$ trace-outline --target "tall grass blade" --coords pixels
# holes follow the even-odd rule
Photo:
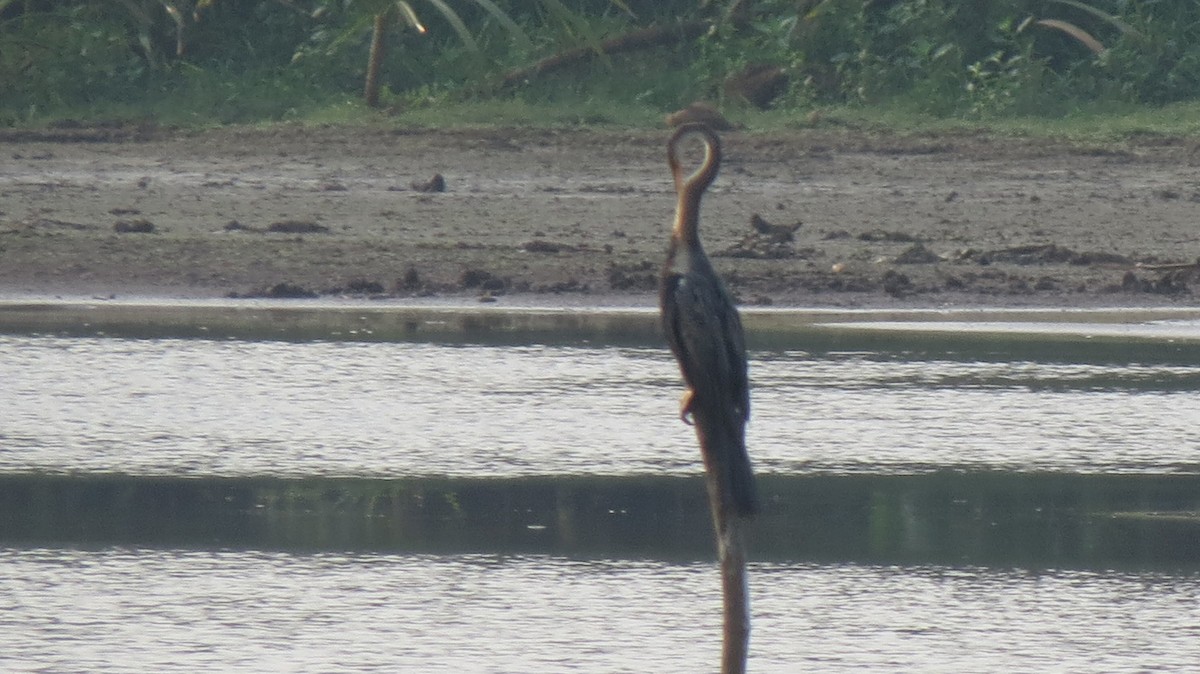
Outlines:
[[[604,63],[607,68],[612,68],[612,62],[607,53],[605,52],[599,36],[584,17],[573,12],[559,0],[541,0],[541,4],[560,21],[569,28],[573,28],[575,32],[586,44]]]
[[[336,33],[334,38],[325,46],[325,53],[332,54],[341,48],[347,43],[352,40],[358,39],[365,30],[373,24],[374,16],[366,13],[354,14],[352,19],[340,32]]]
[[[471,52],[479,53],[480,49],[478,44],[461,18],[451,7],[442,0],[427,0],[427,2],[435,7],[443,16],[459,36],[462,41]]]
[[[533,50],[532,42],[525,32],[521,29],[519,25],[491,0],[474,0],[474,2],[485,10],[495,18],[509,33],[520,49],[528,53]]]
[[[402,0],[398,0],[396,4],[401,17],[406,24],[421,34],[425,34],[427,31],[426,27],[420,22],[419,18],[409,2]]]

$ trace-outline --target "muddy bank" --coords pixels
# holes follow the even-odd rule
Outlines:
[[[421,297],[546,304],[651,303],[673,207],[673,193],[663,154],[666,131],[504,130],[445,131],[353,128],[183,131],[121,127],[0,133],[0,295],[213,297]],[[703,208],[703,236],[719,270],[744,303],[811,306],[1132,306],[1192,303],[1198,275],[1200,188],[1197,146],[1192,140],[1145,137],[1109,148],[957,135],[900,138],[836,130],[725,134],[727,161]]]

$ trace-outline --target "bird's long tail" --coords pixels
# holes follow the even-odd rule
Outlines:
[[[739,516],[746,517],[756,514],[760,506],[757,485],[746,447],[744,423],[739,419],[722,419],[720,414],[717,419],[706,419],[699,413],[695,417],[707,470],[716,472],[723,488],[729,496],[734,510]]]

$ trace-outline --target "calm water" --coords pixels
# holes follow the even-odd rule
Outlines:
[[[459,346],[414,343],[284,342],[0,336],[0,471],[46,470],[208,475],[474,475],[677,473],[701,470],[692,432],[677,420],[678,373],[662,348],[618,348]],[[757,471],[783,473],[818,471],[898,472],[940,467],[1073,471],[1194,471],[1200,469],[1200,364],[1096,364],[958,359],[907,360],[894,354],[828,352],[817,355],[797,350],[753,353],[754,409],[749,434]]]
[[[588,540],[634,533],[663,538],[663,531],[631,527],[638,513],[606,509],[603,499],[629,486],[588,476],[672,477],[700,471],[692,431],[677,420],[678,373],[662,347],[466,344],[0,335],[0,472],[197,477],[197,489],[132,482],[88,487],[33,478],[18,513],[37,522],[0,522],[0,556],[0,671],[158,671],[711,672],[719,646],[719,588],[713,564],[696,562],[691,541],[680,542],[680,559],[637,553],[640,542],[607,552]],[[1135,473],[1151,477],[1200,472],[1200,360],[1145,346],[1125,352],[1119,344],[1083,352],[955,344],[936,348],[888,347],[886,334],[861,344],[765,345],[753,352],[754,407],[750,435],[755,466],[808,515],[768,508],[760,526],[812,541],[802,554],[765,540],[751,574],[754,621],[750,671],[984,672],[1001,671],[1109,672],[1184,671],[1200,662],[1200,576],[1191,554],[1195,521],[1120,520],[1095,508],[1156,508],[1161,483],[1078,480],[1059,486],[1054,475]],[[377,519],[377,508],[310,507],[332,476],[373,478],[450,477],[442,508],[483,513],[465,534],[440,531],[457,521],[426,508],[418,516]],[[327,479],[271,488],[292,501],[215,507],[201,497],[214,475],[245,482],[275,476]],[[557,511],[515,510],[526,478],[540,481]],[[1109,571],[1105,559],[1168,560],[1161,570]],[[879,559],[984,559],[989,566],[870,563]],[[526,538],[544,535],[566,554],[517,554]],[[504,478],[480,488],[505,507],[469,500],[464,480]],[[194,507],[140,515],[142,498]],[[241,538],[211,535],[221,523],[264,530]],[[1147,555],[1088,557],[1092,549],[1121,550],[1127,542]],[[1171,495],[1171,507],[1196,509],[1185,484]],[[901,474],[943,470],[920,489]],[[423,493],[386,502],[398,511],[429,499]],[[1033,487],[1003,477],[1012,471],[1040,475]],[[683,516],[678,521],[704,539],[703,521]],[[947,468],[985,475],[959,484]],[[77,518],[90,503],[115,509]],[[1162,555],[1158,531],[1176,542]],[[565,492],[545,480],[577,480]],[[392,553],[444,547],[443,554]],[[853,512],[820,509],[854,502]],[[829,477],[810,485],[795,476]]]
[[[583,561],[549,557],[343,555],[137,549],[69,550],[0,550],[0,668],[9,671],[170,672],[224,671],[617,672],[712,672],[718,650],[719,593],[711,565],[624,561]],[[1200,577],[1067,571],[1037,573],[976,568],[772,565],[752,567],[754,615],[751,672],[1186,672],[1200,662]]]

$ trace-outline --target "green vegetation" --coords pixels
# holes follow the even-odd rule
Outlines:
[[[662,2],[623,0],[249,0],[72,0],[56,3],[0,0],[0,127],[120,121],[194,125],[282,121],[361,123],[382,118],[420,126],[479,123],[646,126],[661,123],[662,115],[699,99],[717,102],[732,118],[757,129],[823,124],[920,130],[982,124],[1011,133],[1195,133],[1196,101],[1200,101],[1200,3],[1139,0],[677,0]]]

